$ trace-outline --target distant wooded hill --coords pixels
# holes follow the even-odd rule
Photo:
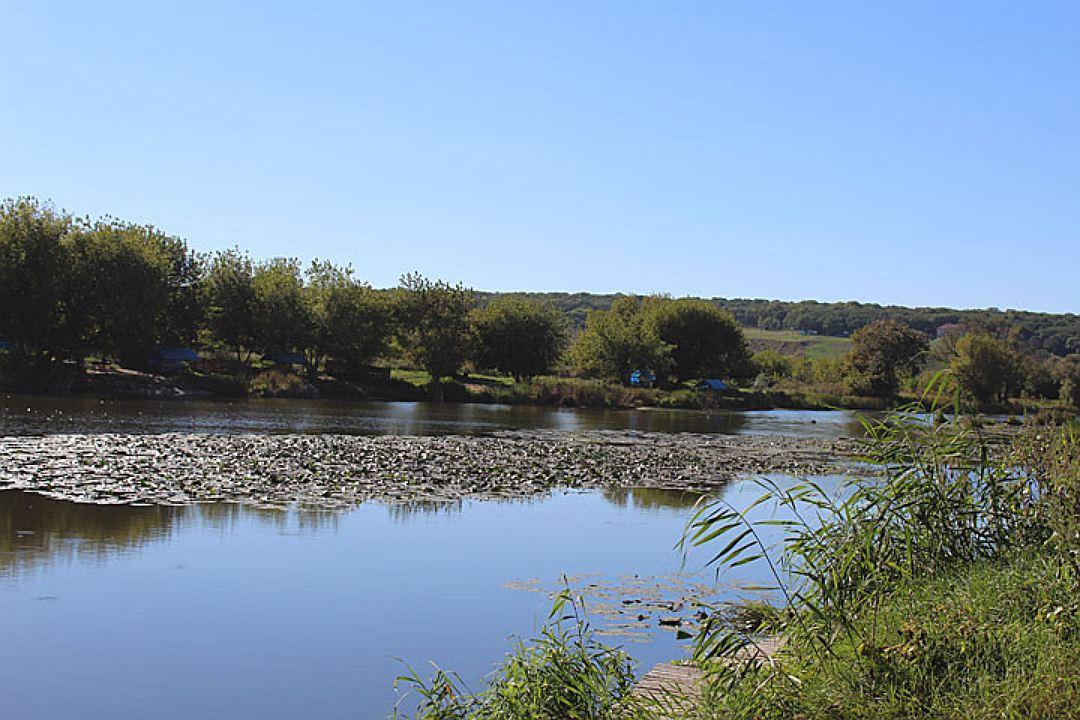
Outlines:
[[[962,310],[947,308],[914,308],[853,302],[828,303],[813,301],[790,302],[772,300],[711,298],[712,302],[730,311],[742,326],[773,330],[803,331],[829,336],[845,336],[877,319],[897,319],[935,338],[940,329],[973,330],[988,331],[1008,338],[1026,349],[1057,355],[1080,352],[1080,314],[1058,314],[996,309]],[[548,301],[565,314],[574,329],[583,328],[588,311],[608,309],[616,295],[606,294],[548,292],[544,293],[506,293]],[[499,294],[480,292],[478,296],[482,303]]]

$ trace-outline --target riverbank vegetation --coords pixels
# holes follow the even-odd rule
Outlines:
[[[883,472],[831,494],[812,481],[786,488],[762,479],[762,496],[749,508],[736,508],[720,500],[702,506],[689,524],[683,544],[707,551],[718,571],[755,561],[773,568],[775,606],[755,604],[755,627],[729,622],[730,614],[716,608],[695,639],[693,662],[704,671],[705,685],[700,701],[637,698],[627,691],[632,677],[618,652],[591,639],[586,625],[579,634],[545,632],[537,643],[521,645],[497,671],[491,686],[471,695],[439,674],[431,681],[412,675],[409,682],[422,693],[413,718],[500,718],[506,693],[525,698],[550,685],[588,689],[554,714],[541,704],[516,717],[739,719],[1004,718],[1066,719],[1080,717],[1080,604],[1080,442],[1075,425],[1051,431],[1031,427],[1011,439],[990,441],[969,421],[932,425],[900,414],[867,426],[866,458]],[[509,673],[524,661],[584,650],[594,659],[565,673],[565,663],[537,663],[525,675]],[[767,659],[745,652],[765,635],[784,638],[783,648]],[[749,510],[772,503],[788,510],[763,521],[750,520]],[[620,658],[616,668],[605,661]]]
[[[160,229],[109,218],[77,218],[31,198],[0,204],[0,385],[15,391],[137,392],[143,379],[147,394],[178,397],[190,392],[233,395],[326,396],[556,404],[577,406],[711,408],[832,407],[883,408],[918,397],[938,369],[951,368],[952,392],[974,407],[1007,411],[1080,403],[1080,335],[1048,350],[1033,341],[1026,315],[1013,325],[971,321],[940,325],[932,334],[896,318],[873,318],[851,330],[851,318],[865,316],[849,309],[842,337],[815,351],[791,355],[769,346],[756,352],[737,316],[722,302],[689,298],[615,296],[607,306],[590,309],[583,320],[534,295],[492,296],[409,272],[395,289],[375,289],[356,277],[352,268],[316,260],[306,267],[289,257],[257,261],[237,248],[204,256]],[[1049,316],[1058,330],[1076,325],[1074,316]],[[758,318],[756,333],[773,325]]]

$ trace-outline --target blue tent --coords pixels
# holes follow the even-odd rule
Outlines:
[[[151,360],[157,362],[167,364],[177,364],[189,362],[194,362],[200,359],[198,354],[191,348],[165,348],[159,347],[151,351]]]
[[[180,370],[185,364],[198,361],[200,356],[191,348],[171,348],[157,347],[150,351],[148,358],[149,367],[160,371],[171,372]]]
[[[702,379],[694,388],[698,390],[717,391],[725,391],[729,389],[729,387],[724,381],[717,379]]]

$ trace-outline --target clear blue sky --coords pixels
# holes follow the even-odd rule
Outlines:
[[[154,223],[206,251],[238,245],[261,257],[281,255],[352,262],[362,278],[383,287],[413,269],[483,289],[620,291],[1080,311],[1080,2],[700,2],[384,2],[380,3],[0,2],[0,196],[37,195],[75,212]]]

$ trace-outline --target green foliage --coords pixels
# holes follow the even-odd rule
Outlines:
[[[68,269],[64,244],[72,226],[72,218],[30,198],[4,201],[0,208],[0,337],[12,342],[21,353],[28,356],[49,354],[65,356],[73,349],[70,335],[65,337],[64,281]]]
[[[473,322],[476,340],[477,366],[484,368],[497,369],[519,380],[552,372],[565,350],[567,342],[567,331],[565,318],[549,304],[509,296],[499,298],[486,306],[473,312]]]
[[[460,285],[451,285],[443,281],[432,281],[417,273],[410,273],[402,277],[396,294],[394,308],[397,342],[410,359],[428,372],[434,384],[445,377],[457,374],[470,354],[472,337],[469,315],[473,305],[472,291]]]
[[[399,677],[396,684],[409,686],[420,702],[412,717],[416,720],[505,720],[546,719],[601,720],[614,717],[621,701],[628,696],[634,680],[630,658],[621,650],[609,648],[598,641],[584,618],[584,605],[566,591],[557,598],[548,623],[542,628],[538,637],[527,643],[521,641],[496,671],[490,686],[478,692],[471,692],[457,676],[437,668],[432,678],[425,679],[410,669],[409,674]],[[396,712],[394,717],[405,717]]]
[[[712,561],[724,569],[755,561],[767,563],[789,609],[776,631],[788,640],[787,648],[768,664],[739,660],[752,637],[714,617],[705,624],[695,652],[712,674],[710,699],[699,718],[826,718],[1067,717],[1080,698],[1080,679],[1068,670],[1080,659],[1080,479],[1080,444],[1069,429],[1058,435],[1025,434],[1010,448],[989,446],[973,424],[956,422],[928,425],[911,416],[898,415],[867,426],[866,460],[882,470],[881,476],[858,480],[834,495],[811,481],[787,488],[762,480],[763,496],[742,512],[720,501],[702,508],[690,525],[684,544],[719,547]],[[789,520],[749,521],[748,510],[772,501],[786,507]],[[783,536],[779,549],[762,541],[767,526],[779,526]]]
[[[188,249],[184,242],[149,226],[140,226],[105,218],[73,234],[69,244],[67,289],[72,327],[80,330],[87,346],[124,364],[138,366],[146,362],[150,350],[158,344],[191,342],[200,316],[197,299],[200,270],[199,261]]]
[[[764,350],[754,354],[752,360],[755,374],[775,381],[789,377],[793,374],[794,364],[792,359],[774,350]]]
[[[1052,399],[1059,397],[1061,381],[1056,372],[1057,368],[1055,363],[1051,361],[1041,361],[1034,358],[1028,357],[1020,359],[1020,373],[1022,377],[1022,386],[1024,394],[1031,398]]]
[[[235,352],[238,361],[246,361],[257,344],[257,301],[254,283],[254,264],[250,257],[235,249],[217,253],[210,264],[205,284],[207,307],[207,320],[210,333],[214,340]]]
[[[847,358],[851,372],[850,383],[854,392],[884,398],[896,397],[899,387],[899,372],[912,373],[917,371],[928,343],[923,334],[895,320],[880,320],[863,327],[852,335],[852,347]]]
[[[616,380],[623,383],[629,382],[630,375],[634,370],[651,371],[659,377],[665,376],[670,366],[672,346],[661,340],[646,322],[647,313],[643,311],[641,298],[632,296],[618,296],[608,311],[594,311],[589,314],[585,328],[570,349],[571,360],[576,370],[583,375]]]
[[[352,278],[352,268],[341,268],[327,262],[314,261],[307,272],[307,281],[303,294],[310,325],[306,353],[309,368],[317,369],[328,354],[353,365],[365,365],[385,350],[391,328],[390,310],[384,296]]]
[[[655,337],[670,347],[671,370],[679,382],[693,378],[714,377],[725,378],[749,375],[749,355],[742,331],[731,314],[706,301],[689,298],[670,300],[663,298],[651,298],[645,303],[643,328],[648,336]]]
[[[940,308],[888,306],[855,302],[828,303],[813,301],[790,302],[773,300],[712,298],[706,300],[732,313],[741,327],[768,331],[784,331],[784,335],[749,335],[753,339],[765,337],[777,340],[810,343],[808,354],[814,359],[822,355],[836,353],[847,336],[877,320],[894,319],[933,337],[942,326],[1007,335],[1015,328],[1018,332],[1017,342],[1026,350],[1062,356],[1080,350],[1080,315],[1074,313],[1056,314],[997,309],[967,310]],[[528,296],[550,302],[567,316],[574,330],[583,328],[589,311],[608,309],[617,296],[586,293],[533,293]],[[802,332],[819,335],[800,336]]]
[[[801,649],[793,647],[769,667],[745,668],[739,680],[717,686],[710,694],[712,702],[693,718],[721,720],[832,720],[893,718],[911,720],[965,718],[973,720],[1058,720],[1077,717],[1076,708],[1080,706],[1080,675],[1074,671],[1080,661],[1080,641],[1076,577],[1059,573],[1057,563],[1037,554],[1023,554],[951,568],[938,576],[900,582],[879,604],[873,615],[856,619],[860,634],[874,639],[865,643],[839,638],[828,655],[811,661],[800,659]]]
[[[127,364],[142,365],[154,344],[191,342],[201,318],[198,290],[202,263],[183,242],[154,228],[105,219],[93,223],[75,220],[29,198],[5,202],[0,209],[0,335],[10,339],[24,355],[55,359],[80,358],[88,350],[94,350]]]
[[[1057,363],[1056,372],[1060,380],[1060,399],[1069,403],[1074,407],[1080,409],[1080,354],[1073,354],[1063,358]]]
[[[299,262],[294,259],[276,258],[258,264],[255,268],[252,280],[255,300],[255,347],[265,353],[304,351],[310,338],[311,324],[304,298],[304,288]]]
[[[1004,403],[1021,382],[1020,360],[1007,343],[989,334],[978,333],[965,335],[956,343],[955,356],[951,363],[951,369],[961,390],[981,404]]]

